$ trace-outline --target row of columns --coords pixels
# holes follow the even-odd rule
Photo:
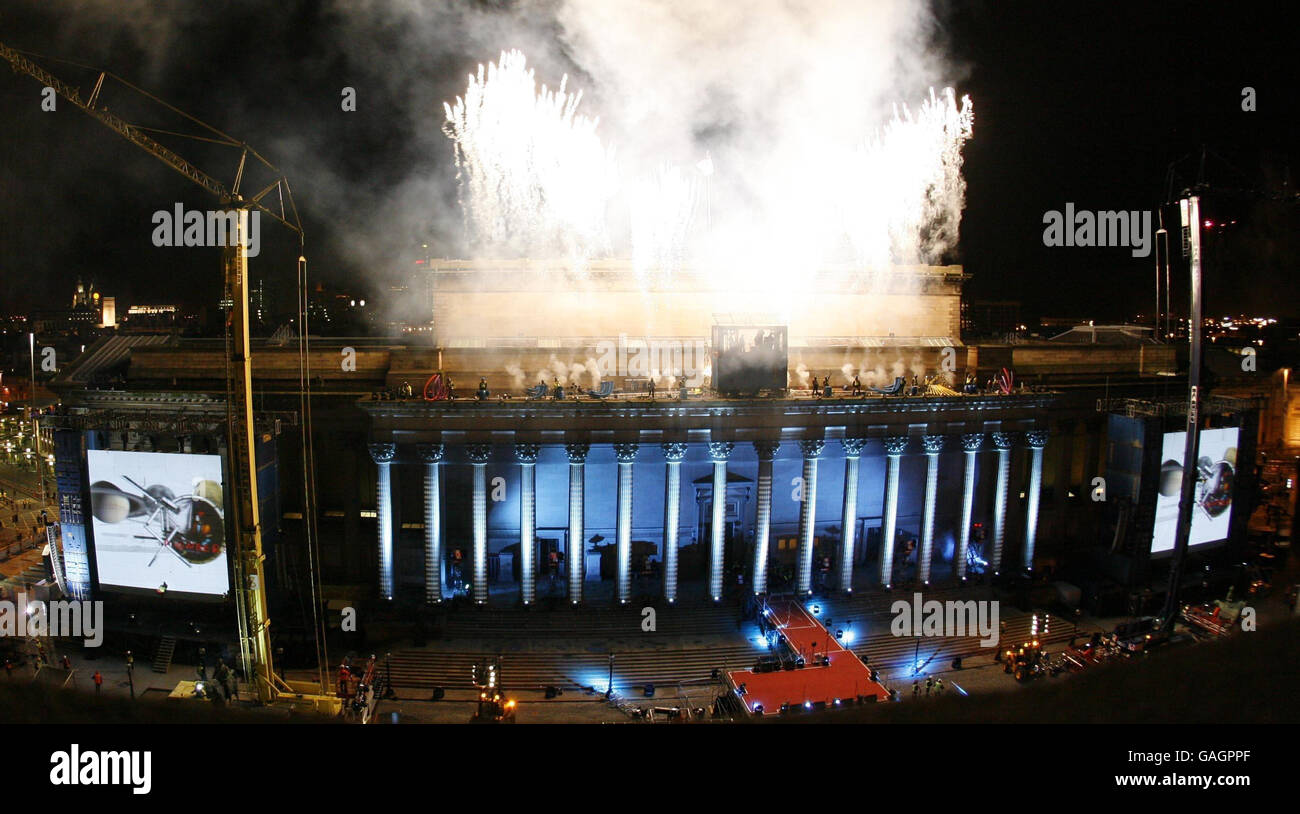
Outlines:
[[[437,604],[443,598],[441,519],[439,469],[445,454],[443,444],[418,444],[417,451],[424,464],[426,601]],[[536,463],[540,448],[536,443],[516,443],[515,455],[520,467],[520,533],[521,601],[526,605],[535,602]],[[572,604],[582,603],[584,578],[585,461],[591,445],[577,442],[564,444],[569,463],[569,596]],[[618,442],[614,446],[618,466],[616,528],[617,594],[620,605],[631,601],[631,542],[634,463],[639,444]],[[489,443],[468,443],[467,455],[473,468],[471,577],[476,605],[488,602],[486,466],[492,452]],[[805,595],[812,590],[818,463],[826,442],[818,439],[798,441],[803,460],[796,589]],[[666,464],[665,480],[663,573],[665,598],[672,603],[677,597],[680,502],[680,466],[688,448],[684,442],[662,443]],[[380,596],[394,599],[394,545],[390,467],[396,456],[395,443],[370,444],[370,452],[377,466],[377,510]],[[715,602],[722,599],[728,459],[735,448],[733,442],[710,442],[713,504],[709,552],[709,595]],[[756,595],[767,592],[773,461],[780,442],[757,440],[758,474],[752,586]],[[840,590],[851,592],[857,525],[857,488],[861,452],[866,439],[849,437],[840,441],[845,459],[845,487],[841,511]],[[886,474],[879,584],[892,588],[901,458],[910,443],[907,436],[885,437]],[[927,462],[918,569],[919,582],[929,585],[933,555],[939,457],[948,436],[928,435],[920,437]],[[1006,514],[1014,434],[995,432],[990,436],[997,455],[993,526],[989,561],[995,575],[1000,571],[1006,532]],[[960,436],[965,458],[961,522],[954,559],[957,578],[965,579],[976,482],[977,457],[984,444],[983,432]],[[1031,458],[1022,569],[1032,569],[1037,530],[1046,431],[1036,430],[1024,434]]]

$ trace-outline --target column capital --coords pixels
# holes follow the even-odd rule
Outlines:
[[[390,463],[396,458],[396,444],[392,443],[369,443],[368,448],[369,452],[374,462],[378,464],[386,463]]]
[[[844,438],[840,442],[846,457],[854,458],[860,456],[862,450],[865,446],[866,442],[866,438]]]
[[[491,444],[487,443],[471,443],[466,446],[468,456],[473,464],[485,464],[489,460],[491,453]]]
[[[984,437],[984,433],[969,433],[961,435],[961,441],[964,451],[969,453],[980,451],[983,445]]]
[[[540,449],[540,445],[536,443],[526,442],[523,442],[514,444],[514,452],[518,461],[523,464],[531,464],[536,463]]]
[[[883,442],[887,456],[900,456],[905,452],[909,442],[909,437],[902,435],[893,435],[884,437]]]
[[[665,459],[669,462],[681,462],[685,457],[688,447],[687,443],[681,442],[666,442],[661,445]]]
[[[819,457],[824,449],[825,443],[823,439],[814,439],[810,440],[800,440],[798,444],[804,458],[809,459],[814,459]]]
[[[1016,433],[1006,432],[994,432],[992,435],[992,442],[995,448],[1001,451],[1009,450],[1014,446],[1016,438]]]
[[[443,460],[445,453],[445,446],[441,443],[424,443],[415,445],[417,453],[423,462],[427,464],[439,463]]]
[[[924,435],[921,440],[926,455],[938,455],[942,450],[946,441],[946,436],[942,435]]]
[[[639,446],[637,443],[614,443],[614,449],[616,458],[619,463],[633,463],[635,459]]]
[[[714,441],[708,443],[710,459],[715,462],[725,462],[730,456],[734,448],[734,443],[727,441]]]
[[[570,442],[565,444],[565,450],[570,463],[579,464],[584,463],[589,451],[590,445],[585,442]]]
[[[1044,429],[1036,429],[1026,432],[1025,436],[1026,444],[1032,448],[1040,449],[1046,446],[1050,433]]]
[[[753,442],[757,456],[760,461],[771,461],[780,445],[779,441],[762,440]]]

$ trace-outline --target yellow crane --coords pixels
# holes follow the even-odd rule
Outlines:
[[[256,472],[254,417],[252,407],[252,355],[248,327],[249,305],[248,266],[246,231],[250,211],[261,212],[298,234],[300,246],[298,269],[300,284],[305,278],[305,258],[302,254],[303,232],[286,176],[251,147],[108,72],[100,70],[91,92],[84,100],[79,89],[55,77],[23,53],[0,42],[0,56],[17,72],[31,77],[67,101],[215,196],[223,210],[234,214],[235,238],[228,233],[222,252],[223,292],[230,306],[226,327],[227,379],[227,446],[231,458],[229,466],[234,485],[232,506],[236,522],[225,524],[233,533],[235,589],[243,667],[261,703],[284,702],[308,704],[324,712],[337,713],[340,701],[317,682],[287,682],[275,672],[271,645]],[[201,140],[239,150],[240,155],[233,183],[228,186],[151,137],[150,132],[168,132],[133,124],[108,110],[100,99],[106,79],[117,82],[208,131]],[[253,195],[242,194],[241,187],[250,158],[273,179]],[[275,192],[278,212],[266,202]]]

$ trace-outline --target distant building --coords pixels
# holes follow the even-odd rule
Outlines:
[[[172,304],[135,304],[128,308],[123,321],[123,329],[132,332],[164,330],[174,327],[178,322],[180,311],[179,306]]]
[[[1019,301],[1004,300],[1002,301],[983,301],[963,302],[961,308],[962,318],[961,327],[963,338],[980,338],[999,337],[1020,332],[1023,328],[1021,320],[1021,305]]]

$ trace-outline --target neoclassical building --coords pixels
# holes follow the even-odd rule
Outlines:
[[[377,590],[387,600],[418,589],[426,602],[436,603],[464,591],[478,603],[537,603],[539,579],[572,604],[599,599],[625,603],[652,594],[674,603],[686,590],[718,602],[731,584],[760,595],[770,590],[852,589],[965,579],[969,560],[991,574],[1033,570],[1043,495],[1044,453],[1051,443],[1053,425],[1070,399],[1047,392],[1018,395],[937,397],[916,396],[721,400],[640,395],[619,400],[366,400],[359,404],[370,420],[376,479]],[[398,532],[420,526],[419,548]],[[1058,443],[1075,447],[1073,432]]]
[[[1103,581],[1136,589],[1147,578],[1141,568],[1117,571],[1116,528],[1143,518],[1087,496],[1114,456],[1106,406],[1120,398],[1162,398],[1179,387],[1177,349],[1170,344],[963,344],[959,338],[961,267],[901,268],[873,277],[833,274],[804,290],[789,314],[744,312],[763,303],[742,297],[726,312],[727,294],[698,279],[648,284],[621,266],[593,268],[578,291],[561,271],[442,260],[428,270],[435,331],[398,338],[311,340],[312,433],[305,435],[296,347],[258,339],[253,348],[253,393],[259,428],[259,484],[270,581],[292,588],[315,568],[330,596],[399,607],[427,606],[465,595],[485,605],[613,605],[637,601],[706,602],[765,591],[858,590],[955,582],[964,577],[1053,573],[1071,558]],[[50,421],[67,444],[57,458],[71,484],[83,480],[86,449],[221,452],[226,362],[222,340],[135,335],[100,339],[52,381],[66,411]],[[725,398],[710,388],[713,328],[722,324],[779,325],[788,363],[788,390]],[[927,376],[959,386],[970,376],[979,384],[976,394],[924,386]],[[907,380],[906,392],[889,395],[849,389],[852,381],[887,390],[897,376]],[[985,386],[1005,368],[1018,380],[1008,395]],[[637,367],[637,349],[657,343],[671,351]],[[93,590],[93,541],[85,540],[84,581]],[[685,399],[669,368],[679,360],[688,367]],[[441,398],[433,374],[455,381],[454,399]],[[809,389],[813,378],[832,387],[831,396]],[[1140,533],[1126,542],[1140,560]]]

